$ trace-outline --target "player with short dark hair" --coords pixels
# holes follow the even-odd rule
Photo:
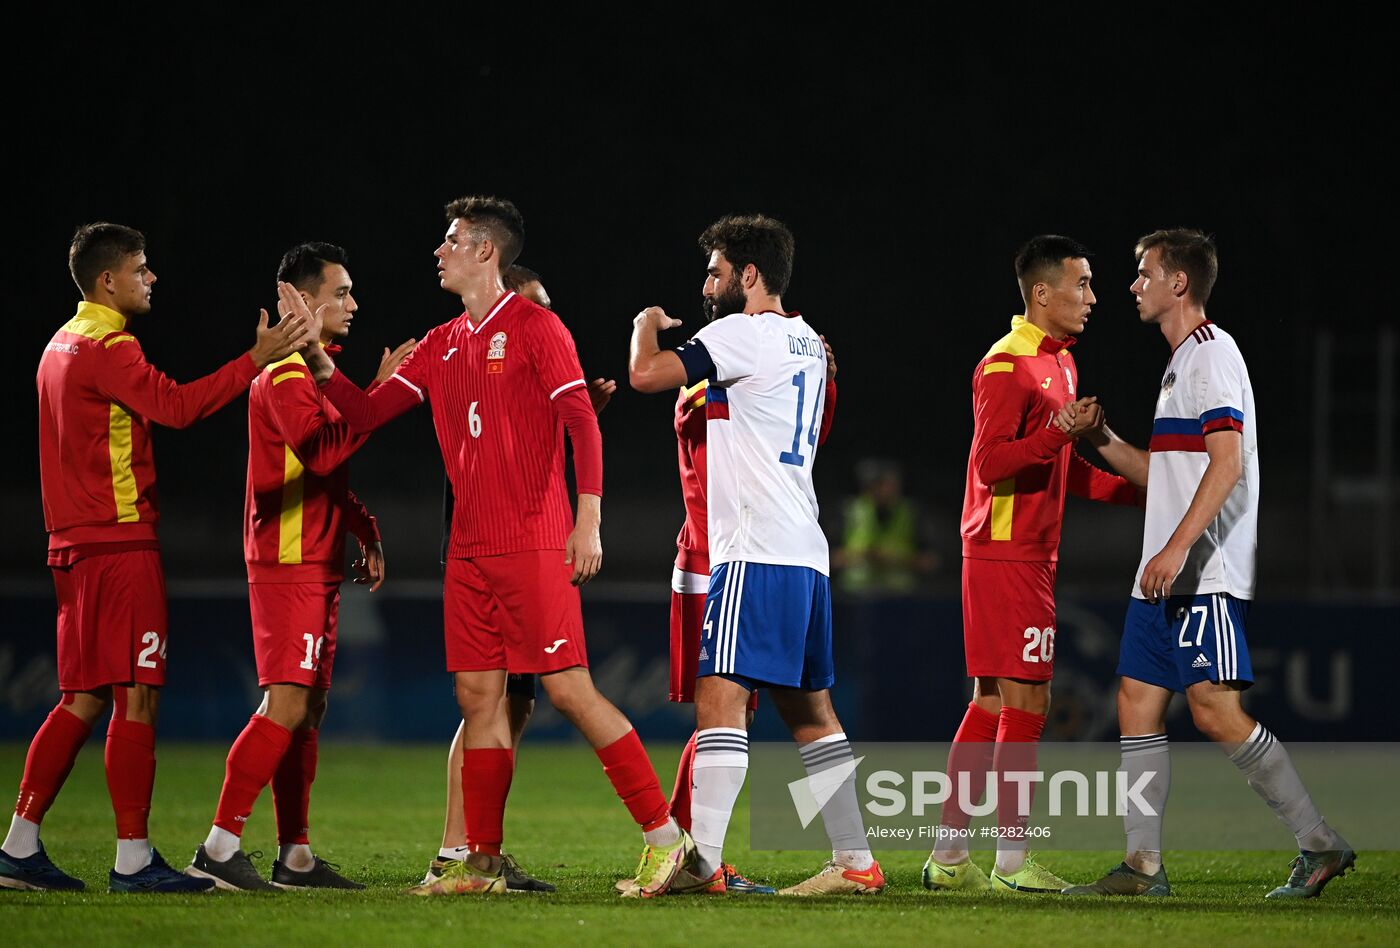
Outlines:
[[[1019,893],[1059,892],[1067,884],[1028,853],[1023,832],[1028,814],[1019,811],[1017,785],[1000,775],[1035,769],[1036,748],[1049,710],[1056,625],[1054,586],[1066,491],[1094,500],[1132,504],[1138,493],[1126,481],[1098,469],[1076,454],[1071,442],[1102,421],[1102,411],[1092,398],[1083,400],[1085,411],[1068,432],[1051,424],[1058,409],[1078,398],[1078,371],[1069,349],[1084,328],[1095,300],[1087,248],[1059,234],[1032,237],[1015,255],[1014,268],[1026,311],[978,363],[972,377],[974,427],[961,525],[963,549],[962,597],[966,669],[975,687],[949,756],[950,795],[942,810],[937,842],[923,869],[923,885],[930,890],[1000,890]],[[989,773],[994,775],[999,828],[996,862],[991,878],[971,860],[965,834],[971,816],[959,801],[976,802],[984,793]]]
[[[432,859],[423,880],[424,884],[434,882],[453,864],[462,860],[469,853],[461,801],[464,725],[460,723],[449,749],[447,788],[443,835],[438,855]],[[519,750],[524,730],[533,712],[537,695],[538,675],[526,674],[507,674],[506,699],[512,750],[518,767]],[[502,274],[502,282],[506,288],[547,309],[552,309],[550,298],[537,272],[515,263]],[[554,892],[556,887],[529,874],[511,854],[502,852],[503,872],[509,890],[520,891]],[[443,526],[440,547],[440,562],[445,571],[447,565],[454,501],[450,479],[444,478]],[[589,397],[595,414],[601,413],[616,389],[616,381],[596,378],[588,382]]]
[[[1145,780],[1142,796],[1151,813],[1129,807],[1124,818],[1127,841],[1125,860],[1094,884],[1067,888],[1065,895],[1168,895],[1171,889],[1162,861],[1161,832],[1171,777],[1165,715],[1174,692],[1185,692],[1194,725],[1228,754],[1248,783],[1291,830],[1300,849],[1287,882],[1265,895],[1272,899],[1311,898],[1354,865],[1356,852],[1320,815],[1281,741],[1242,708],[1242,694],[1254,681],[1245,629],[1256,581],[1259,474],[1256,419],[1250,377],[1235,339],[1207,317],[1205,310],[1218,270],[1215,242],[1198,229],[1155,230],[1136,244],[1137,277],[1131,287],[1142,322],[1157,325],[1172,352],[1162,379],[1148,451],[1134,448],[1105,428],[1089,436],[1112,466],[1147,492],[1142,558],[1125,618],[1119,663],[1118,707],[1124,772],[1133,786]],[[1069,406],[1057,416],[1060,427],[1075,425],[1077,406]]]
[[[444,593],[446,651],[464,723],[463,804],[469,855],[437,880],[412,890],[421,895],[505,892],[501,853],[503,812],[514,769],[503,696],[507,671],[538,673],[553,705],[590,741],[617,793],[643,830],[646,844],[634,895],[662,895],[694,850],[689,836],[674,823],[643,745],[625,716],[595,689],[587,668],[578,585],[588,582],[601,567],[601,437],[571,337],[556,315],[502,286],[502,273],[523,246],[523,226],[513,205],[498,199],[465,198],[447,206],[448,230],[436,252],[441,287],[462,299],[464,314],[431,330],[391,380],[368,395],[348,382],[324,352],[308,353],[308,362],[327,396],[357,432],[370,431],[428,400],[455,497],[473,499],[455,506]],[[573,444],[578,497],[577,521],[571,513],[563,476],[563,428]],[[284,289],[281,297],[300,314],[306,305]]]
[[[660,307],[649,307],[635,317],[629,361],[630,384],[639,391],[656,392],[706,381],[706,489],[709,579],[695,683],[696,725],[691,812],[697,859],[672,886],[673,892],[718,893],[728,890],[722,845],[748,766],[747,712],[753,691],[764,688],[791,732],[810,776],[845,766],[851,770],[821,812],[833,849],[832,858],[816,875],[780,893],[795,896],[879,893],[886,882],[870,851],[854,788],[854,757],[829,697],[833,682],[828,546],[820,525],[812,476],[827,385],[827,349],[799,312],[784,312],[780,293],[790,277],[795,240],[785,224],[771,217],[754,214],[725,216],[704,231],[699,243],[708,256],[703,295],[706,312],[716,317],[678,350],[660,350],[657,332],[680,325]]]
[[[112,708],[104,761],[117,827],[117,853],[108,888],[124,892],[191,892],[211,887],[174,871],[148,843],[148,825],[155,771],[155,726],[160,690],[165,681],[168,638],[165,586],[159,555],[152,424],[183,429],[238,397],[264,366],[291,353],[307,332],[303,316],[271,326],[262,311],[253,348],[201,379],[180,386],[148,364],[129,322],[149,312],[155,275],[147,263],[144,236],[136,229],[104,222],[78,227],[69,249],[70,271],[83,296],[75,314],[48,343],[38,368],[40,474],[50,566],[58,599],[57,652],[60,699],[29,747],[14,816],[0,853],[0,887],[28,889],[83,889],[83,882],[65,874],[50,861],[39,838],[40,826],[97,719]]]
[[[349,488],[348,460],[367,438],[354,434],[322,398],[300,353],[271,364],[252,384],[249,396],[249,446],[244,534],[255,659],[264,701],[231,747],[213,826],[185,872],[214,881],[221,889],[361,888],[311,851],[308,836],[310,794],[318,763],[319,730],[325,713],[337,643],[338,615],[347,529],[360,544],[356,583],[371,582],[377,591],[384,578],[383,552],[376,522]],[[345,250],[329,243],[302,243],[287,251],[278,268],[278,280],[289,282],[320,315],[320,345],[338,350],[358,312]],[[269,882],[263,879],[241,847],[243,828],[262,789],[272,784],[279,846]],[[414,347],[411,339],[391,354],[386,350],[375,383],[385,380]]]

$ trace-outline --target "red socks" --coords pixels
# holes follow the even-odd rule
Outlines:
[[[679,762],[672,796],[669,805],[671,815],[681,828],[689,832],[691,824],[691,797],[693,781],[692,774],[696,746],[697,732],[693,732],[684,748]]]
[[[146,839],[156,766],[154,728],[150,725],[123,719],[114,715],[109,725],[104,758],[107,783],[116,821],[117,839]]]
[[[90,734],[90,727],[60,705],[51,711],[31,742],[28,752],[15,810],[16,815],[35,823],[40,823],[70,773],[77,755]]]
[[[279,845],[308,844],[309,806],[311,787],[315,779],[318,759],[318,729],[303,728],[292,732],[290,743],[280,762],[272,779],[272,786]]]
[[[500,856],[503,837],[503,814],[514,771],[514,751],[508,748],[463,748],[462,791],[467,844],[469,851]]]
[[[254,715],[233,745],[226,759],[226,775],[213,824],[240,837],[246,821],[260,792],[272,779],[292,739],[292,732],[262,715]]]
[[[665,798],[662,794],[657,776],[635,730],[630,730],[622,737],[608,745],[595,751],[603,765],[605,773],[635,821],[647,832],[664,826],[671,815]]]
[[[976,805],[983,795],[988,773],[992,768],[996,741],[998,736],[999,716],[984,710],[974,702],[970,702],[949,753],[947,768],[950,785],[950,795],[940,817],[941,825],[960,830],[967,828],[971,815],[963,809],[961,801],[965,798],[969,806]]]
[[[1001,711],[993,766],[998,776],[998,824],[1004,831],[1013,827],[1024,828],[1028,820],[1032,785],[1003,779],[1001,775],[1008,772],[1033,772],[1036,768],[1038,742],[1045,723],[1045,716],[1004,706]],[[1027,791],[1026,813],[1022,814],[1019,799],[1023,785]],[[1002,839],[1020,841],[1020,848],[1024,848],[1024,837],[1003,833]]]

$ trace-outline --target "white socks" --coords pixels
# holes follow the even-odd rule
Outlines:
[[[869,848],[855,790],[855,769],[850,767],[840,786],[821,809],[822,819],[833,848],[833,860],[842,867],[859,871],[867,870],[875,862]],[[849,743],[843,732],[836,732],[799,747],[799,751],[808,776],[815,783],[821,779],[818,775],[853,763],[854,759]]]
[[[680,828],[675,819],[668,817],[667,822],[654,830],[643,831],[644,841],[648,846],[672,846],[680,839]]]
[[[150,865],[152,851],[148,839],[118,839],[114,869],[119,874],[130,875],[138,872]]]
[[[1146,805],[1156,813],[1139,812],[1132,807],[1131,799],[1124,799],[1124,823],[1126,839],[1126,862],[1136,870],[1152,876],[1162,867],[1161,844],[1163,817],[1170,786],[1170,761],[1168,739],[1165,733],[1137,736],[1120,736],[1123,769],[1128,787],[1137,786],[1140,778],[1149,773],[1154,774],[1143,787],[1140,794]]]
[[[204,844],[205,850],[209,858],[217,862],[224,862],[233,856],[241,847],[241,838],[217,826],[212,826]]]
[[[39,852],[39,824],[19,816],[17,813],[13,815],[9,830],[2,847],[5,853],[16,858],[26,858]]]
[[[438,856],[442,859],[464,860],[470,849],[466,845],[458,847],[444,847],[440,848]]]
[[[745,779],[748,766],[748,739],[745,730],[737,728],[710,728],[697,732],[695,757],[692,768],[694,786],[691,808],[692,823],[691,831],[699,856],[698,875],[707,878],[721,866],[723,844],[734,806]]]
[[[1260,722],[1248,738],[1229,758],[1245,775],[1248,783],[1294,834],[1300,849],[1311,851],[1321,851],[1345,848],[1345,841],[1324,821],[1303,784],[1285,748]]]

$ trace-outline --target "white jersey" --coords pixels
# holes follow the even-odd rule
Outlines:
[[[1151,439],[1143,553],[1131,595],[1144,599],[1139,583],[1146,563],[1161,551],[1187,511],[1209,463],[1205,440],[1212,431],[1236,430],[1242,434],[1242,474],[1219,513],[1188,552],[1182,571],[1172,585],[1172,596],[1223,592],[1245,601],[1253,598],[1256,581],[1257,522],[1260,484],[1257,447],[1255,406],[1246,365],[1233,338],[1208,320],[1196,328],[1173,352],[1161,385]]]
[[[818,521],[819,508],[812,483],[826,384],[826,356],[821,340],[799,314],[766,313],[729,315],[702,328],[684,349],[701,342],[713,366],[707,396],[708,523],[710,567],[732,561],[808,567],[829,575],[829,546]]]

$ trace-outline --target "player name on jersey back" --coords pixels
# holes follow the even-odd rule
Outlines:
[[[822,341],[799,314],[766,313],[729,315],[702,328],[689,346],[699,343],[711,364],[707,403],[709,541],[711,566],[732,561],[804,566],[829,573],[829,547],[818,520],[819,510],[812,479],[825,393],[826,359]],[[688,370],[699,362],[683,353]]]

